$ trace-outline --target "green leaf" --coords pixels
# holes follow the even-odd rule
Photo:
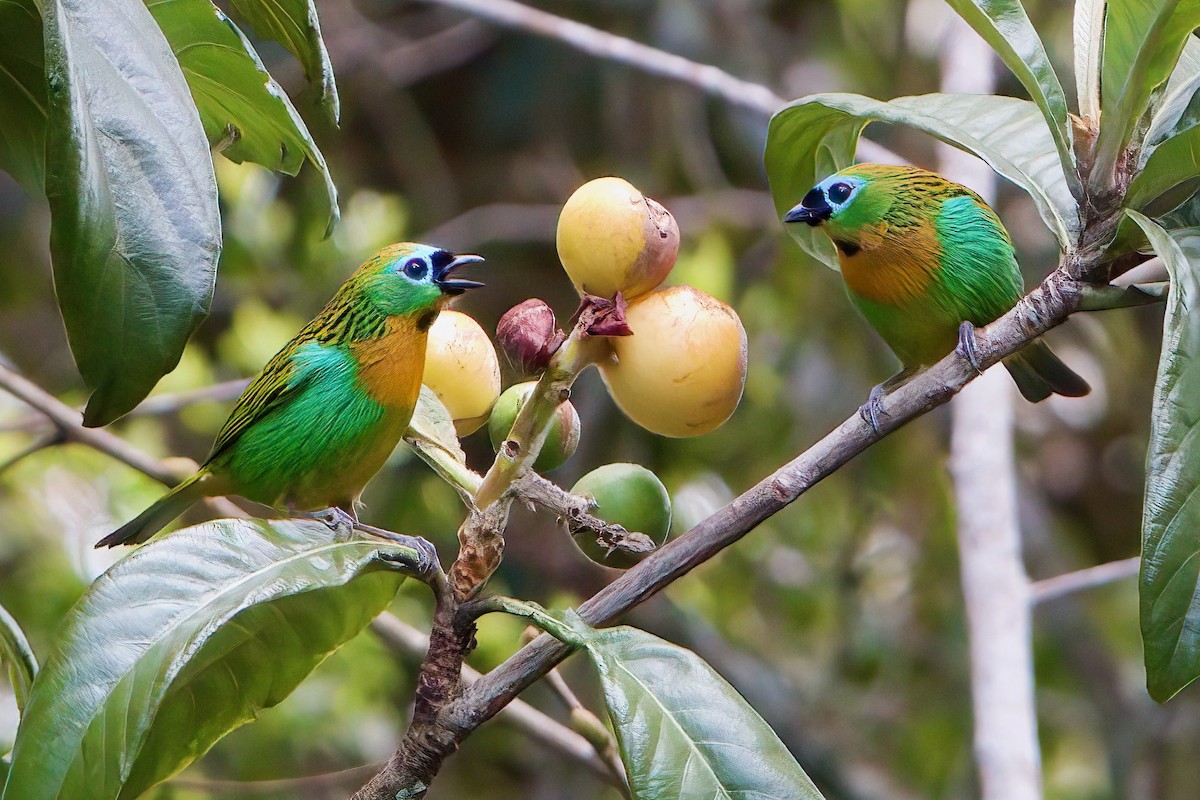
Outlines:
[[[1127,207],[1159,214],[1167,212],[1184,202],[1196,189],[1194,179],[1200,175],[1200,128],[1193,128],[1168,139],[1157,146],[1146,164],[1136,176],[1126,192],[1125,203]]]
[[[466,466],[466,457],[460,443],[450,414],[435,393],[426,386],[422,385],[417,405],[404,438],[405,443],[440,476],[459,491],[469,507],[481,483],[481,477]]]
[[[422,384],[417,405],[415,409],[405,439],[419,450],[438,449],[459,463],[465,464],[466,457],[459,440],[450,413],[434,392],[426,386]]]
[[[6,0],[0,4],[0,31],[5,32],[0,47],[0,107],[3,111],[4,122],[0,129],[0,166],[17,180],[32,194],[41,195],[44,187],[46,111],[46,95],[41,14],[34,0]]]
[[[855,94],[817,94],[794,101],[771,119],[766,146],[765,165],[777,211],[782,216],[821,178],[850,164],[858,137],[869,122],[879,121],[909,125],[980,157],[1002,175],[1030,193],[1043,219],[1064,248],[1072,244],[1079,226],[1078,209],[1068,187],[1055,145],[1035,103],[1019,99],[986,95],[933,94],[882,101]],[[807,226],[791,224],[788,229],[806,251],[836,270],[836,253],[826,236]]]
[[[18,711],[23,713],[30,688],[34,681],[38,671],[37,661],[22,630],[18,624],[4,608],[0,605],[0,664],[7,665],[9,679],[15,695]]]
[[[694,653],[630,626],[592,631],[577,623],[583,642],[600,675],[608,709],[616,733],[633,796],[637,800],[675,800],[679,798],[722,798],[751,797],[763,800],[819,800],[822,796],[771,728],[735,689]]]
[[[209,0],[144,0],[171,45],[190,88],[209,142],[237,164],[248,160],[275,171],[295,176],[307,158],[324,178],[330,209],[330,227],[338,216],[337,193],[323,157],[306,126],[282,88],[272,79],[245,35]]]
[[[1095,123],[1100,117],[1100,87],[1105,8],[1105,0],[1077,0],[1074,4],[1073,37],[1074,67],[1080,115]]]
[[[1157,104],[1145,137],[1145,144],[1140,152],[1139,167],[1144,166],[1158,144],[1178,134],[1195,126],[1200,116],[1200,100],[1197,96],[1197,91],[1200,87],[1200,39],[1189,35],[1161,98]]]
[[[178,361],[185,343],[209,309],[221,242],[215,178],[207,141],[187,85],[161,31],[141,0],[48,0],[45,7],[45,41],[49,104],[46,187],[52,216],[51,243],[56,291],[77,365],[92,394],[85,412],[85,425],[106,424],[132,409]]]
[[[358,633],[391,602],[405,575],[428,568],[428,544],[415,539],[414,548],[391,542],[341,537],[317,521],[219,520],[170,534],[140,547],[98,579],[70,612],[56,638],[57,645],[35,682],[16,738],[12,769],[2,800],[129,800],[185,767],[229,731],[283,700],[331,652]]]
[[[1162,703],[1200,676],[1200,448],[1200,314],[1194,313],[1200,302],[1200,227],[1169,233],[1143,215],[1130,211],[1129,215],[1142,228],[1155,252],[1164,260],[1172,281],[1168,293],[1158,374],[1153,398],[1142,531],[1143,549],[1140,588],[1141,623],[1149,694]]]
[[[957,13],[991,46],[1022,84],[1042,113],[1055,144],[1070,191],[1078,199],[1082,194],[1072,142],[1071,126],[1065,94],[1044,47],[1020,0],[947,0]]]
[[[1171,75],[1186,40],[1200,23],[1200,0],[1108,0],[1106,14],[1101,85],[1102,93],[1102,117],[1096,148],[1096,167],[1092,175],[1098,180],[1108,180],[1120,154],[1132,140],[1136,127],[1147,109],[1154,93]]]
[[[315,0],[229,0],[233,12],[249,24],[257,35],[278,42],[293,54],[301,64],[310,83],[319,87],[321,104],[330,120],[335,124],[339,121],[340,105],[333,70],[321,34]]]
[[[1200,144],[1200,66],[1200,40],[1190,35],[1151,121],[1139,159],[1139,171],[1126,192],[1125,203],[1127,207],[1139,209],[1153,216],[1160,216],[1179,205],[1196,190],[1196,180],[1200,173],[1200,153],[1193,152]]]

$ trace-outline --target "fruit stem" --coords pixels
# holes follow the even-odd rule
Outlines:
[[[578,376],[586,367],[607,356],[609,351],[606,338],[586,335],[582,325],[577,324],[567,339],[557,351],[519,412],[507,437],[498,450],[496,457],[475,495],[475,507],[482,510],[494,503],[507,491],[524,467],[531,465],[538,455],[559,405],[569,399],[571,387]]]
[[[408,441],[416,453],[440,477],[450,485],[455,488],[468,506],[472,506],[473,498],[481,485],[482,477],[469,468],[444,449],[434,446],[422,446],[424,443]]]

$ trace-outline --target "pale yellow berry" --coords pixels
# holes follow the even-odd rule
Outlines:
[[[610,339],[617,362],[600,364],[600,370],[613,398],[628,417],[643,427],[662,436],[685,437],[704,434],[720,426],[733,413],[741,397],[747,370],[747,338],[737,314],[729,306],[690,286],[674,286],[644,296],[629,304],[626,316],[633,335]]]
[[[501,379],[496,351],[485,331],[473,318],[460,312],[447,310],[441,312],[429,331],[428,336],[423,383],[435,393],[451,414],[459,437],[475,431],[487,421],[491,409],[500,393]]]
[[[576,190],[563,207],[558,223],[557,244],[560,259],[568,275],[579,292],[609,298],[619,291],[628,299],[647,293],[662,283],[675,263],[679,247],[679,227],[668,211],[656,202],[645,197],[627,181],[613,176],[591,180]]]

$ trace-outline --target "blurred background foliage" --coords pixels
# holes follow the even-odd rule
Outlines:
[[[311,102],[299,102],[344,198],[342,224],[325,241],[321,181],[308,166],[295,181],[217,159],[226,244],[212,313],[157,393],[183,391],[251,375],[330,295],[357,264],[381,244],[407,238],[485,254],[488,287],[460,305],[491,330],[504,310],[531,295],[546,299],[566,320],[576,300],[553,250],[557,207],[586,178],[617,173],[669,206],[681,223],[684,249],[671,281],[693,283],[736,307],[749,333],[750,373],[742,406],[726,426],[698,440],[657,439],[624,419],[591,372],[575,391],[584,431],[579,453],[549,477],[566,486],[600,463],[636,460],[657,472],[673,494],[679,533],[815,441],[859,406],[872,385],[895,371],[891,355],[847,304],[838,276],[806,260],[773,217],[760,160],[768,120],[681,85],[583,55],[558,42],[500,29],[433,4],[387,0],[319,0],[323,29],[340,85],[343,125],[331,130]],[[948,414],[940,409],[889,437],[729,550],[632,614],[629,621],[695,650],[732,682],[769,721],[828,796],[850,800],[971,797],[976,794],[966,642],[946,459]],[[1056,349],[1096,387],[1091,397],[1017,406],[1021,507],[1027,567],[1033,579],[1136,554],[1146,436],[1161,309],[1153,307],[1075,317],[1051,337]],[[540,7],[761,82],[787,97],[842,89],[882,97],[936,91],[944,11],[939,0],[612,0],[539,0]],[[1200,697],[1193,688],[1160,709],[1143,689],[1135,587],[1127,581],[1041,605],[1035,614],[1039,721],[1049,799],[1193,798],[1200,747]],[[224,740],[179,779],[152,792],[156,798],[344,798],[371,770],[290,783],[240,784],[337,771],[386,759],[396,743],[411,703],[413,667],[367,632],[328,660],[288,701]],[[64,611],[113,558],[90,544],[160,495],[160,485],[99,454],[71,444],[42,450],[0,472],[0,602],[21,622],[42,656]],[[0,174],[0,356],[70,403],[84,400],[52,295],[46,206]],[[430,797],[614,798],[613,790],[495,721],[469,738],[430,791]],[[562,608],[591,594],[615,575],[583,559],[548,517],[519,512],[509,527],[507,557],[491,588]],[[448,555],[464,511],[453,492],[412,456],[399,452],[364,495],[371,524],[428,536]],[[165,415],[136,414],[115,425],[115,432],[155,454],[202,459],[230,404],[204,401]],[[998,204],[1031,282],[1054,265],[1053,243],[1024,194],[1007,187]],[[1027,4],[1063,76],[1069,74],[1070,4],[1039,0]],[[0,393],[0,463],[47,432],[16,400]],[[486,670],[517,648],[521,625],[491,616],[482,623],[474,665]],[[869,134],[922,165],[934,165],[933,143],[911,132],[872,126]],[[279,47],[259,43],[268,68],[289,91],[305,92],[301,70]],[[430,612],[423,587],[410,581],[394,610],[422,627]],[[0,688],[0,752],[13,741],[16,709],[6,685]],[[484,431],[464,440],[472,465],[484,469],[493,456]],[[587,699],[596,693],[585,664],[569,663],[564,672]],[[525,697],[561,718],[555,699],[539,685]],[[1003,73],[1000,92],[1021,95],[1019,84]]]

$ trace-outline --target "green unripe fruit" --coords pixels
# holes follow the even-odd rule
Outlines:
[[[536,472],[547,472],[560,466],[573,455],[578,445],[580,433],[580,421],[576,410],[569,400],[559,406],[537,459],[532,466]],[[536,380],[511,386],[501,394],[492,411],[488,424],[489,435],[494,449],[498,451],[507,437],[520,410],[536,386]]]
[[[647,535],[658,546],[666,540],[671,524],[671,504],[668,492],[655,474],[641,465],[629,463],[615,463],[600,467],[584,476],[572,487],[571,493],[594,500],[595,506],[591,513],[604,521]],[[621,569],[631,567],[645,556],[615,550],[610,553],[596,541],[596,532],[585,527],[572,532],[572,538],[578,548],[591,560],[605,566]]]

